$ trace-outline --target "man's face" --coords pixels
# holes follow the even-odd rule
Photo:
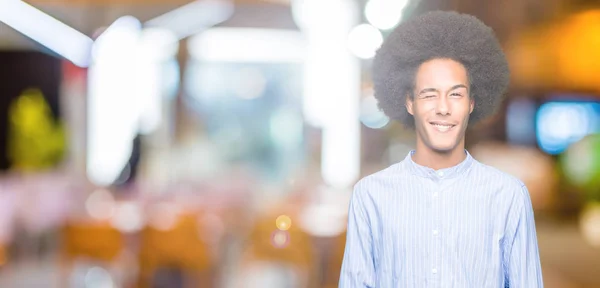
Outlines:
[[[474,104],[469,94],[469,85],[467,71],[463,65],[450,59],[433,59],[422,64],[417,71],[414,94],[414,98],[407,97],[406,107],[409,113],[414,116],[416,132],[418,140],[431,150],[442,153],[453,151],[460,144],[464,144],[464,137],[470,114],[473,110]]]

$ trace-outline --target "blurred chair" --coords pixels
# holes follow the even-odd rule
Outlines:
[[[346,231],[340,234],[332,239],[331,244],[325,253],[326,260],[326,264],[324,268],[325,273],[322,288],[329,288],[338,287],[342,264],[344,255],[346,240]]]
[[[0,242],[0,269],[6,265],[8,260],[8,253],[6,244]]]
[[[214,276],[211,272],[213,261],[208,245],[202,240],[198,219],[199,215],[192,213],[183,213],[178,215],[172,226],[165,229],[159,229],[149,225],[144,228],[140,236],[139,265],[140,270],[139,275],[138,287],[156,287],[153,285],[161,285],[155,282],[157,273],[161,273],[161,271],[178,271],[185,281],[185,287],[214,287]],[[172,287],[177,284],[171,284],[164,287]]]
[[[120,231],[115,228],[108,222],[67,222],[61,232],[62,239],[61,256],[62,267],[61,284],[68,283],[74,267],[77,262],[92,262],[107,267],[112,265],[119,261],[119,257],[125,249],[125,240]],[[60,287],[70,287],[64,285]]]
[[[68,222],[65,226],[62,233],[63,245],[63,255],[65,259],[70,261],[79,258],[87,258],[99,261],[108,262],[114,261],[124,248],[124,239],[120,231],[115,228],[108,222],[98,222],[78,223]]]
[[[271,279],[278,278],[272,274],[279,273],[279,281],[288,281],[283,287],[315,287],[316,280],[316,253],[310,236],[296,225],[292,224],[287,231],[279,231],[276,225],[276,218],[282,214],[269,213],[269,215],[260,218],[251,230],[247,243],[244,248],[244,255],[242,261],[242,286],[236,286],[245,288],[266,287],[266,282],[270,283],[276,281]],[[262,279],[257,279],[255,275],[261,275]],[[292,215],[292,219],[297,218]]]

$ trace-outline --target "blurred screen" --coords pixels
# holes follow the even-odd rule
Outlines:
[[[570,145],[578,141],[587,135],[600,132],[600,102],[592,101],[572,101],[557,101],[547,102],[543,104],[538,108],[536,116],[536,129],[537,141],[540,148],[547,153],[554,155],[562,153]]]
[[[506,127],[507,139],[509,143],[517,145],[535,146],[536,144],[535,122],[537,107],[537,103],[530,99],[525,98],[523,99],[518,99],[510,102],[507,110]]]

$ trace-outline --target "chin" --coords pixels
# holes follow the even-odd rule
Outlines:
[[[447,135],[430,135],[428,143],[429,148],[437,152],[442,153],[454,151],[458,146],[460,142],[460,138],[456,137],[459,135],[451,135],[445,134]]]
[[[460,142],[459,135],[454,131],[447,131],[450,133],[439,133],[436,131],[432,131],[432,133],[429,133],[429,148],[435,151],[440,152],[449,152],[455,150]]]
[[[458,145],[433,145],[429,147],[434,151],[441,154],[449,153],[455,150],[457,146]]]
[[[430,142],[429,148],[434,151],[440,153],[446,153],[454,151],[456,148],[457,144],[456,142],[450,143],[442,143],[434,141],[433,140],[431,144]]]

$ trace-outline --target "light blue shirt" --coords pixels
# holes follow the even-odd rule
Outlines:
[[[349,208],[347,238],[339,285],[342,288],[364,288],[368,287],[387,288],[407,287],[494,288],[498,287],[541,288],[543,283],[532,204],[526,186],[518,179],[474,160],[468,152],[465,160],[458,165],[447,169],[435,170],[419,165],[412,161],[413,150],[404,160],[376,173],[362,179],[355,185]]]

